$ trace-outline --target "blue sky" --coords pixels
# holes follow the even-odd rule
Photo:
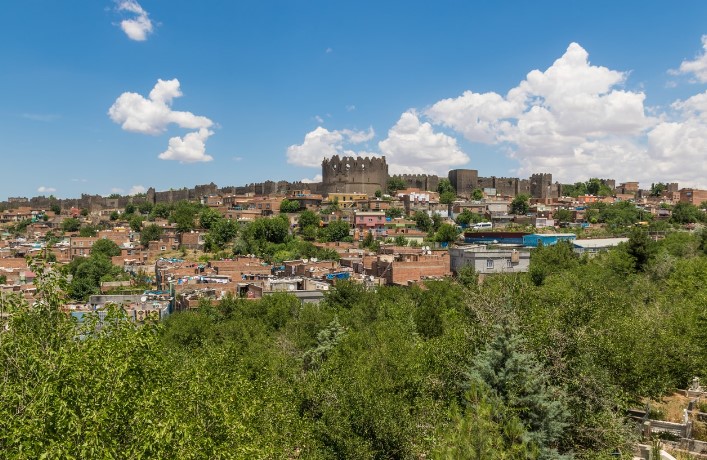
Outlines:
[[[551,172],[557,180],[568,182],[596,176],[625,181],[677,181],[683,186],[707,187],[707,63],[702,38],[707,32],[707,2],[612,1],[384,2],[279,1],[199,2],[175,0],[78,0],[72,1],[10,0],[0,16],[0,156],[1,162],[0,199],[12,196],[103,194],[137,192],[151,186],[161,190],[214,182],[221,187],[271,179],[316,179],[322,157],[332,154],[386,155],[392,172],[446,173],[449,168],[474,168],[482,175],[527,177],[531,172]]]

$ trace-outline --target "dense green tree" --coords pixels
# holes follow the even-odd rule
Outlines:
[[[541,246],[532,250],[530,262],[529,275],[533,283],[538,286],[543,283],[546,277],[552,274],[570,270],[579,265],[580,261],[578,255],[574,252],[572,243],[565,241],[559,241],[556,245]]]
[[[317,214],[310,210],[304,210],[299,214],[298,223],[301,230],[307,227],[312,226],[316,228],[319,227],[321,220]]]
[[[454,225],[445,223],[440,225],[439,229],[435,232],[435,240],[439,242],[446,243],[450,243],[456,241],[459,234],[459,229]]]
[[[445,178],[441,179],[438,184],[437,191],[440,195],[441,195],[445,193],[449,193],[450,192],[456,194],[456,192],[449,179]]]
[[[673,207],[671,217],[671,222],[679,224],[695,223],[704,220],[704,213],[702,213],[698,207],[690,203],[680,202]]]
[[[294,200],[290,200],[284,199],[281,203],[280,208],[280,212],[283,213],[294,213],[299,212],[300,208],[300,204],[299,201]]]
[[[134,214],[137,208],[133,203],[127,203],[125,207],[125,209],[124,214],[129,215],[127,216]]]
[[[407,188],[407,184],[402,178],[398,177],[390,177],[387,184],[387,190],[390,195],[395,196],[398,190],[403,190]]]
[[[397,246],[407,246],[408,244],[408,239],[403,235],[399,235],[394,238],[394,244]]]
[[[177,225],[177,232],[188,232],[194,229],[194,223],[199,211],[200,205],[183,200],[176,203],[174,209],[170,215],[169,220]]]
[[[112,211],[109,216],[109,218],[111,221],[115,221],[119,219],[120,217],[120,213],[117,211]]]
[[[81,216],[85,217],[89,215],[89,210],[86,208],[82,208],[80,212]]]
[[[102,238],[95,242],[91,248],[91,254],[102,254],[108,257],[119,256],[121,253],[120,247],[113,241],[106,238]]]
[[[456,198],[456,193],[452,191],[447,191],[449,192],[444,192],[440,194],[439,202],[442,204],[449,204],[453,203]]]
[[[84,224],[79,230],[79,236],[84,237],[94,237],[97,235],[98,229],[97,227],[91,224]]]
[[[456,219],[456,223],[460,225],[468,225],[480,222],[483,220],[483,216],[480,214],[472,212],[465,208],[462,212],[457,215]]]
[[[60,215],[61,213],[61,206],[56,202],[52,202],[50,205],[50,210],[56,215]]]
[[[477,385],[487,390],[495,397],[502,401],[511,417],[517,416],[526,431],[525,437],[540,449],[540,458],[560,458],[556,448],[567,424],[568,411],[565,405],[563,392],[549,384],[549,376],[536,358],[525,350],[524,339],[508,326],[502,326],[496,332],[496,336],[474,360],[468,375],[468,384],[472,389]],[[517,439],[508,439],[505,444],[512,445]]]
[[[156,218],[160,218],[167,219],[170,215],[171,207],[164,203],[158,203],[154,205],[150,214],[151,220],[153,220]]]
[[[223,218],[219,212],[212,208],[206,207],[199,213],[199,225],[203,228],[208,230],[212,228],[215,223]]]
[[[651,186],[650,191],[650,195],[656,197],[660,197],[665,190],[667,190],[667,185],[661,182],[657,183],[652,183]]]
[[[205,237],[205,249],[209,251],[219,250],[224,248],[226,244],[230,243],[236,237],[238,230],[238,224],[234,221],[230,219],[219,218],[219,219],[212,223],[210,228]]]
[[[432,223],[432,229],[436,232],[441,226],[444,222],[444,220],[440,214],[436,212],[434,212],[431,217]]]
[[[404,209],[399,207],[392,207],[388,209],[385,212],[386,217],[388,217],[392,219],[403,217],[404,213]]]
[[[155,241],[159,240],[163,232],[163,228],[156,224],[151,224],[144,227],[141,232],[140,238],[140,242],[143,246],[147,247],[150,241]]]
[[[341,241],[348,237],[350,233],[350,226],[348,222],[341,220],[331,220],[327,225],[327,226],[321,229],[321,238],[326,241]]]
[[[138,210],[142,215],[146,215],[150,214],[153,208],[153,204],[151,202],[147,201],[141,201],[137,204]]]
[[[569,209],[561,208],[560,207],[553,215],[554,220],[558,222],[572,222],[573,220],[573,213]]]
[[[632,258],[634,270],[637,272],[643,271],[651,258],[655,253],[656,248],[655,243],[644,229],[634,228],[629,235],[629,240],[626,247],[627,254]]]
[[[422,211],[416,211],[411,218],[415,221],[417,228],[425,232],[431,231],[433,227],[433,223],[431,217],[426,212]]]
[[[479,201],[483,199],[484,198],[484,194],[482,190],[477,188],[473,190],[471,194],[471,199],[475,201]]]
[[[66,232],[75,232],[79,230],[81,226],[81,222],[78,219],[74,218],[67,218],[63,220],[61,225],[61,229]]]
[[[510,210],[511,214],[518,215],[526,215],[529,211],[530,207],[529,202],[529,196],[525,194],[520,194],[513,199],[511,203]]]
[[[132,231],[135,232],[140,232],[142,229],[143,217],[141,216],[133,216],[129,221],[129,225]]]
[[[379,189],[375,191],[374,196],[377,198],[381,198],[382,194],[381,190]]]

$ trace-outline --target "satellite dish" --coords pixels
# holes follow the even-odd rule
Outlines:
[[[147,300],[147,296],[143,296],[140,298],[141,302],[146,302]]]

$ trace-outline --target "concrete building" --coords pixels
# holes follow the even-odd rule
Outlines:
[[[530,264],[530,253],[527,251],[522,251],[514,249],[490,249],[484,245],[475,245],[467,247],[453,248],[449,249],[450,259],[450,269],[453,273],[457,273],[462,267],[469,266],[473,267],[476,272],[482,274],[527,272]]]

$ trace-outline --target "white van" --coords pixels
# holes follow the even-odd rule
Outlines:
[[[474,224],[472,228],[474,230],[487,230],[492,229],[492,223],[490,222],[479,222],[481,223]]]

